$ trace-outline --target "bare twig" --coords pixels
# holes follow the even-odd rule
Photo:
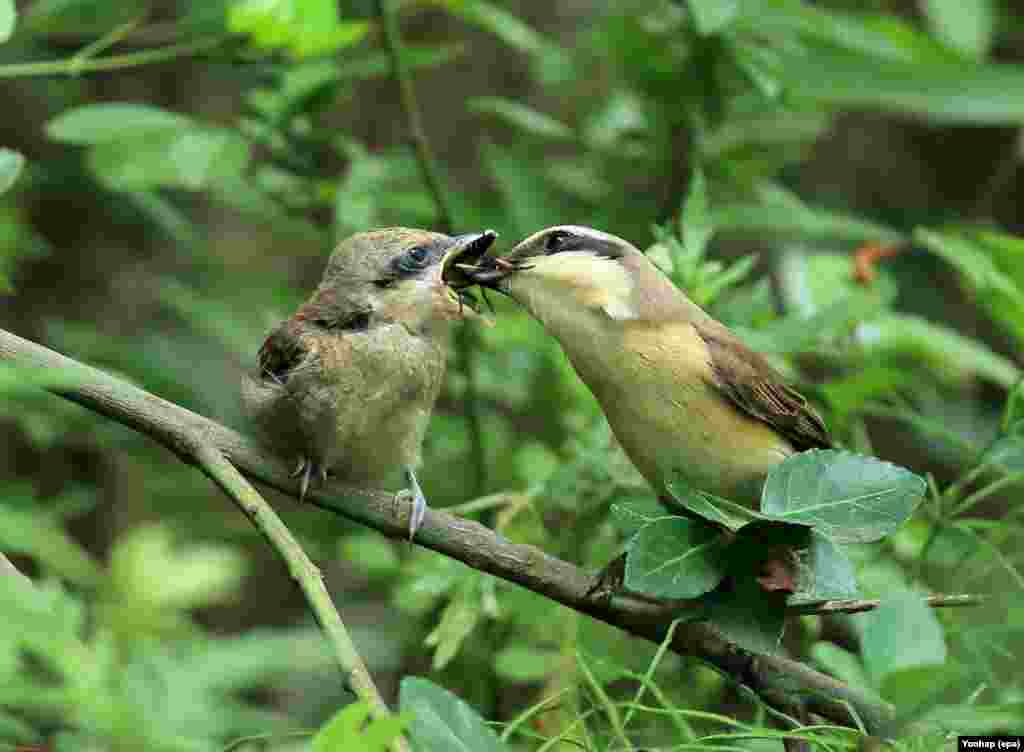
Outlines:
[[[199,466],[247,515],[284,560],[291,576],[300,587],[317,620],[328,639],[350,687],[357,697],[367,703],[376,718],[387,717],[390,713],[336,608],[324,584],[320,570],[309,558],[284,523],[272,508],[215,446],[200,438],[195,446],[195,458]],[[392,745],[396,752],[409,752],[407,743],[400,735]]]
[[[852,614],[870,611],[878,608],[882,601],[878,599],[852,599],[850,600],[834,600],[800,606],[794,606],[789,610],[808,615],[845,614]],[[952,607],[972,607],[984,604],[986,599],[984,595],[968,594],[947,595],[936,594],[924,597],[925,602],[933,608]]]
[[[76,374],[75,383],[54,385],[49,390],[149,436],[192,465],[197,462],[192,444],[200,438],[249,476],[297,497],[298,485],[284,461],[237,432],[90,367],[81,364],[41,346],[0,330],[0,360]],[[513,582],[571,608],[659,644],[670,626],[664,609],[639,599],[617,598],[611,603],[595,601],[590,595],[592,575],[533,546],[515,544],[478,523],[429,508],[415,539],[418,544],[459,560],[476,569]],[[883,728],[893,716],[893,707],[789,658],[749,654],[721,636],[710,624],[693,622],[678,625],[669,645],[674,652],[703,659],[776,706],[785,706],[796,695],[806,698],[809,710],[838,724],[853,725],[858,716],[870,732]],[[410,504],[394,494],[332,483],[308,493],[306,500],[400,540],[407,537]]]
[[[387,717],[389,712],[324,585],[321,574],[275,511],[246,480],[229,460],[232,446],[225,444],[216,424],[96,370],[0,330],[0,362],[7,360],[54,371],[55,379],[50,390],[147,434],[172,450],[186,463],[195,464],[222,489],[252,521],[283,560],[291,575],[303,592],[330,645],[352,691],[369,705],[375,717]],[[407,742],[399,736],[392,745],[395,752],[408,752]]]
[[[16,63],[0,65],[0,79],[41,76],[74,75],[123,69],[164,62],[200,54],[211,50],[225,43],[229,37],[225,36],[213,36],[179,44],[175,44],[136,52],[97,58],[83,59],[75,55],[63,60]]]

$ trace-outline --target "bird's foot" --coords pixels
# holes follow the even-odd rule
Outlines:
[[[296,468],[291,474],[293,478],[301,476],[300,485],[300,501],[303,501],[313,479],[315,478],[318,485],[326,482],[327,478],[327,470],[325,466],[321,465],[310,458],[304,456],[299,458]]]
[[[423,522],[427,507],[427,502],[414,471],[410,468],[406,468],[404,472],[409,487],[394,498],[397,505],[400,497],[410,497],[411,509],[409,523],[409,543],[413,541],[416,532]]]

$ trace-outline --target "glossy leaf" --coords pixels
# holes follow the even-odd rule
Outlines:
[[[425,679],[417,677],[407,677],[401,681],[400,696],[400,708],[403,714],[413,716],[408,729],[415,752],[506,752],[507,747],[471,706],[447,690]]]
[[[899,528],[909,517],[925,495],[926,485],[923,479],[906,469],[873,458],[835,450],[812,450],[789,457],[770,471],[762,496],[761,510],[764,515],[774,519],[811,525],[815,530],[837,542],[869,542],[878,540]]]
[[[656,597],[673,599],[698,597],[717,586],[725,575],[726,563],[725,550],[726,538],[718,528],[702,521],[677,517],[665,517],[646,524],[630,542],[626,565],[625,588]]]

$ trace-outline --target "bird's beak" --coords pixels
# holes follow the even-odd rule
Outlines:
[[[486,252],[497,238],[497,233],[492,230],[487,230],[481,233],[455,236],[451,245],[445,252],[441,262],[442,266],[441,275],[443,281],[451,287],[458,290],[475,284],[468,274],[466,269],[475,269]]]
[[[518,244],[508,255],[501,257],[490,255],[484,256],[473,266],[459,264],[458,266],[464,273],[470,284],[475,284],[504,293],[509,292],[505,280],[513,274],[530,268],[529,259],[539,253],[543,253],[543,249],[538,250],[531,237]]]

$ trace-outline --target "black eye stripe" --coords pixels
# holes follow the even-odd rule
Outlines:
[[[444,243],[430,243],[409,248],[392,258],[389,264],[389,276],[395,279],[405,278],[414,276],[430,265],[446,247]]]
[[[568,231],[563,231],[559,230],[551,233],[545,238],[544,247],[547,254],[549,255],[567,251],[579,249],[583,241],[582,238]]]

